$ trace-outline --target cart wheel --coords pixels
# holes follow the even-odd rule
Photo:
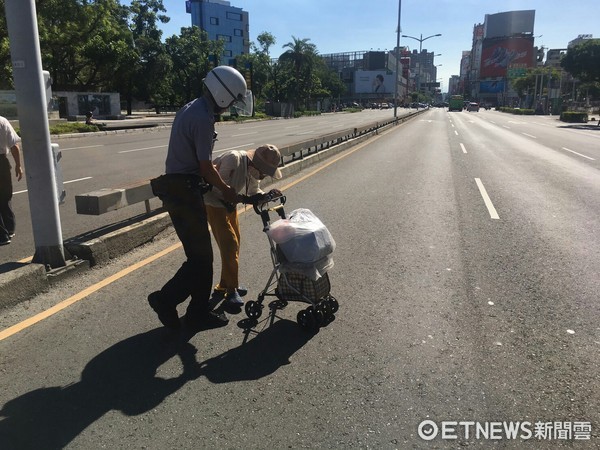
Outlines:
[[[297,321],[300,327],[306,330],[314,330],[316,327],[315,318],[310,310],[300,310],[297,315]]]
[[[309,312],[313,315],[315,323],[315,328],[321,327],[325,325],[327,323],[326,321],[326,317],[322,309],[318,306],[315,308],[309,308]]]
[[[333,296],[329,295],[328,302],[330,306],[331,312],[333,314],[335,314],[339,309],[339,304],[337,300]]]
[[[256,319],[260,317],[262,313],[262,305],[255,301],[250,301],[245,304],[245,310],[246,314],[249,318]]]
[[[328,299],[325,299],[318,303],[317,308],[318,309],[322,312],[323,316],[326,318],[333,313],[331,305]]]

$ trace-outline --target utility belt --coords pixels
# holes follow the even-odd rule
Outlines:
[[[212,185],[206,183],[202,177],[192,174],[164,174],[156,178],[150,180],[151,187],[154,194],[162,200],[168,200],[182,202],[192,202],[196,200],[204,194],[212,189]]]

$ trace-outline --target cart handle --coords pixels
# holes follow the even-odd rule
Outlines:
[[[253,204],[253,208],[257,215],[261,215],[263,211],[266,212],[273,211],[277,211],[280,216],[282,215],[283,207],[286,202],[286,196],[282,195],[279,196],[266,194],[264,202],[257,203]],[[270,203],[278,202],[280,203],[271,207]]]

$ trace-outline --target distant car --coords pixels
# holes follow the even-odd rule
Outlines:
[[[467,111],[473,111],[478,112],[479,110],[479,105],[478,103],[470,102],[467,107]]]

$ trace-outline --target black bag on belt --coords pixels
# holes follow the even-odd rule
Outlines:
[[[192,201],[194,197],[198,193],[202,195],[212,189],[212,186],[204,181],[202,177],[192,174],[164,174],[156,178],[150,180],[151,187],[154,194],[162,200],[166,199],[184,201]]]

